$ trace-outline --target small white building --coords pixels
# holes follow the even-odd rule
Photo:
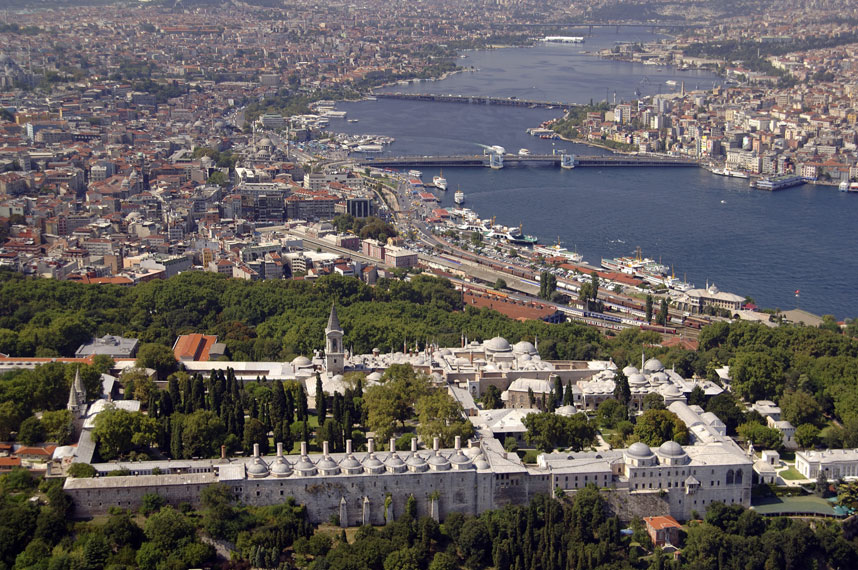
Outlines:
[[[844,477],[858,477],[858,449],[827,449],[820,451],[797,451],[795,455],[795,467],[805,478],[816,479],[821,468],[828,480],[834,480]]]

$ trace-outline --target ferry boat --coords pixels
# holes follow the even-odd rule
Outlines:
[[[408,175],[413,178],[420,179],[422,179],[422,172],[418,170],[414,169],[416,170],[410,170],[408,171]]]
[[[842,192],[848,192],[849,190],[849,182],[845,181],[842,181],[839,185],[839,191]]]
[[[606,269],[634,275],[638,275],[645,279],[648,276],[665,276],[669,269],[666,265],[661,264],[650,258],[643,258],[641,255],[641,250],[638,246],[635,257],[624,257],[608,259],[601,258],[601,266]]]
[[[510,243],[516,245],[523,245],[528,246],[536,244],[539,239],[534,236],[523,234],[521,225],[516,229],[510,229],[502,236]]]
[[[804,184],[804,180],[801,176],[793,175],[794,176],[766,177],[755,180],[750,183],[751,187],[762,190],[773,191]]]
[[[559,240],[556,244],[549,246],[535,244],[534,249],[534,253],[541,254],[546,257],[563,257],[574,263],[579,263],[583,260],[583,256],[579,253],[570,251],[567,249],[562,247]]]
[[[448,185],[446,178],[443,177],[443,170],[438,175],[434,176],[433,181],[433,185],[437,188],[441,190],[446,190]]]
[[[454,202],[459,205],[463,204],[465,200],[465,197],[463,192],[459,189],[458,188],[454,195]],[[445,183],[445,189],[446,187],[446,181]]]
[[[529,149],[525,148],[521,148],[520,150],[519,148],[518,155],[521,156],[529,156],[531,153]]]

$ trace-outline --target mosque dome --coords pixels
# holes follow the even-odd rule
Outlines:
[[[520,341],[514,345],[512,349],[514,353],[519,354],[524,354],[531,355],[537,352],[533,344],[529,342],[525,341]]]
[[[498,336],[489,340],[484,343],[484,348],[491,352],[508,352],[512,349],[508,341],[502,337]]]
[[[661,361],[656,358],[649,358],[645,363],[643,373],[650,373],[661,372],[664,370],[664,366]]]
[[[628,449],[626,453],[630,456],[636,458],[643,459],[651,457],[653,453],[649,446],[644,443],[640,442],[633,443]]]
[[[666,441],[659,447],[658,452],[660,455],[668,457],[679,457],[685,455],[685,453],[681,446],[675,441]]]
[[[251,463],[247,467],[247,472],[250,477],[257,478],[265,477],[269,474],[269,470],[268,466],[265,462],[261,457],[255,457]]]

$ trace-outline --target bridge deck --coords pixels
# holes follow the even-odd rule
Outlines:
[[[456,155],[454,156],[418,156],[370,158],[357,161],[363,166],[386,167],[394,168],[415,166],[488,167],[490,162],[489,155]],[[696,161],[687,159],[629,155],[604,155],[582,156],[575,155],[575,167],[681,167],[700,166]],[[560,166],[562,161],[562,155],[531,155],[523,156],[512,154],[503,155],[503,166]]]

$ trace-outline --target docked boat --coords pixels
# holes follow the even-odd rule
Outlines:
[[[410,170],[408,171],[408,175],[413,178],[420,179],[422,179],[422,172],[418,170],[414,169],[416,170]]]
[[[725,176],[744,179],[749,179],[749,174],[745,172],[741,171],[733,170],[725,168],[723,172]]]
[[[503,236],[510,244],[529,246],[536,244],[538,237],[523,234],[521,225],[516,229],[509,229]]]
[[[433,185],[437,188],[441,190],[446,190],[448,185],[446,178],[443,177],[443,172],[441,171],[438,175],[434,176],[433,181]]]
[[[531,153],[529,149],[525,148],[521,148],[520,150],[519,148],[518,155],[521,156],[529,156]]]
[[[573,252],[561,246],[561,245],[558,239],[558,243],[550,246],[538,245],[538,244],[534,246],[534,252],[542,255],[546,257],[561,257],[566,259],[573,263],[579,263],[583,260],[583,256],[577,252]]]
[[[465,201],[465,197],[463,192],[459,189],[458,188],[454,195],[454,202],[459,205],[463,204]],[[445,189],[446,187],[446,181],[445,183]]]
[[[601,266],[606,269],[620,272],[645,278],[653,275],[656,279],[663,278],[669,271],[668,267],[650,258],[644,258],[642,257],[640,248],[637,248],[635,257],[624,257],[608,259],[601,258]]]
[[[801,176],[793,175],[791,176],[769,177],[764,177],[751,182],[750,186],[761,190],[774,191],[804,184],[804,180]]]
[[[842,192],[848,192],[850,184],[846,181],[842,181],[839,185],[839,191]]]

